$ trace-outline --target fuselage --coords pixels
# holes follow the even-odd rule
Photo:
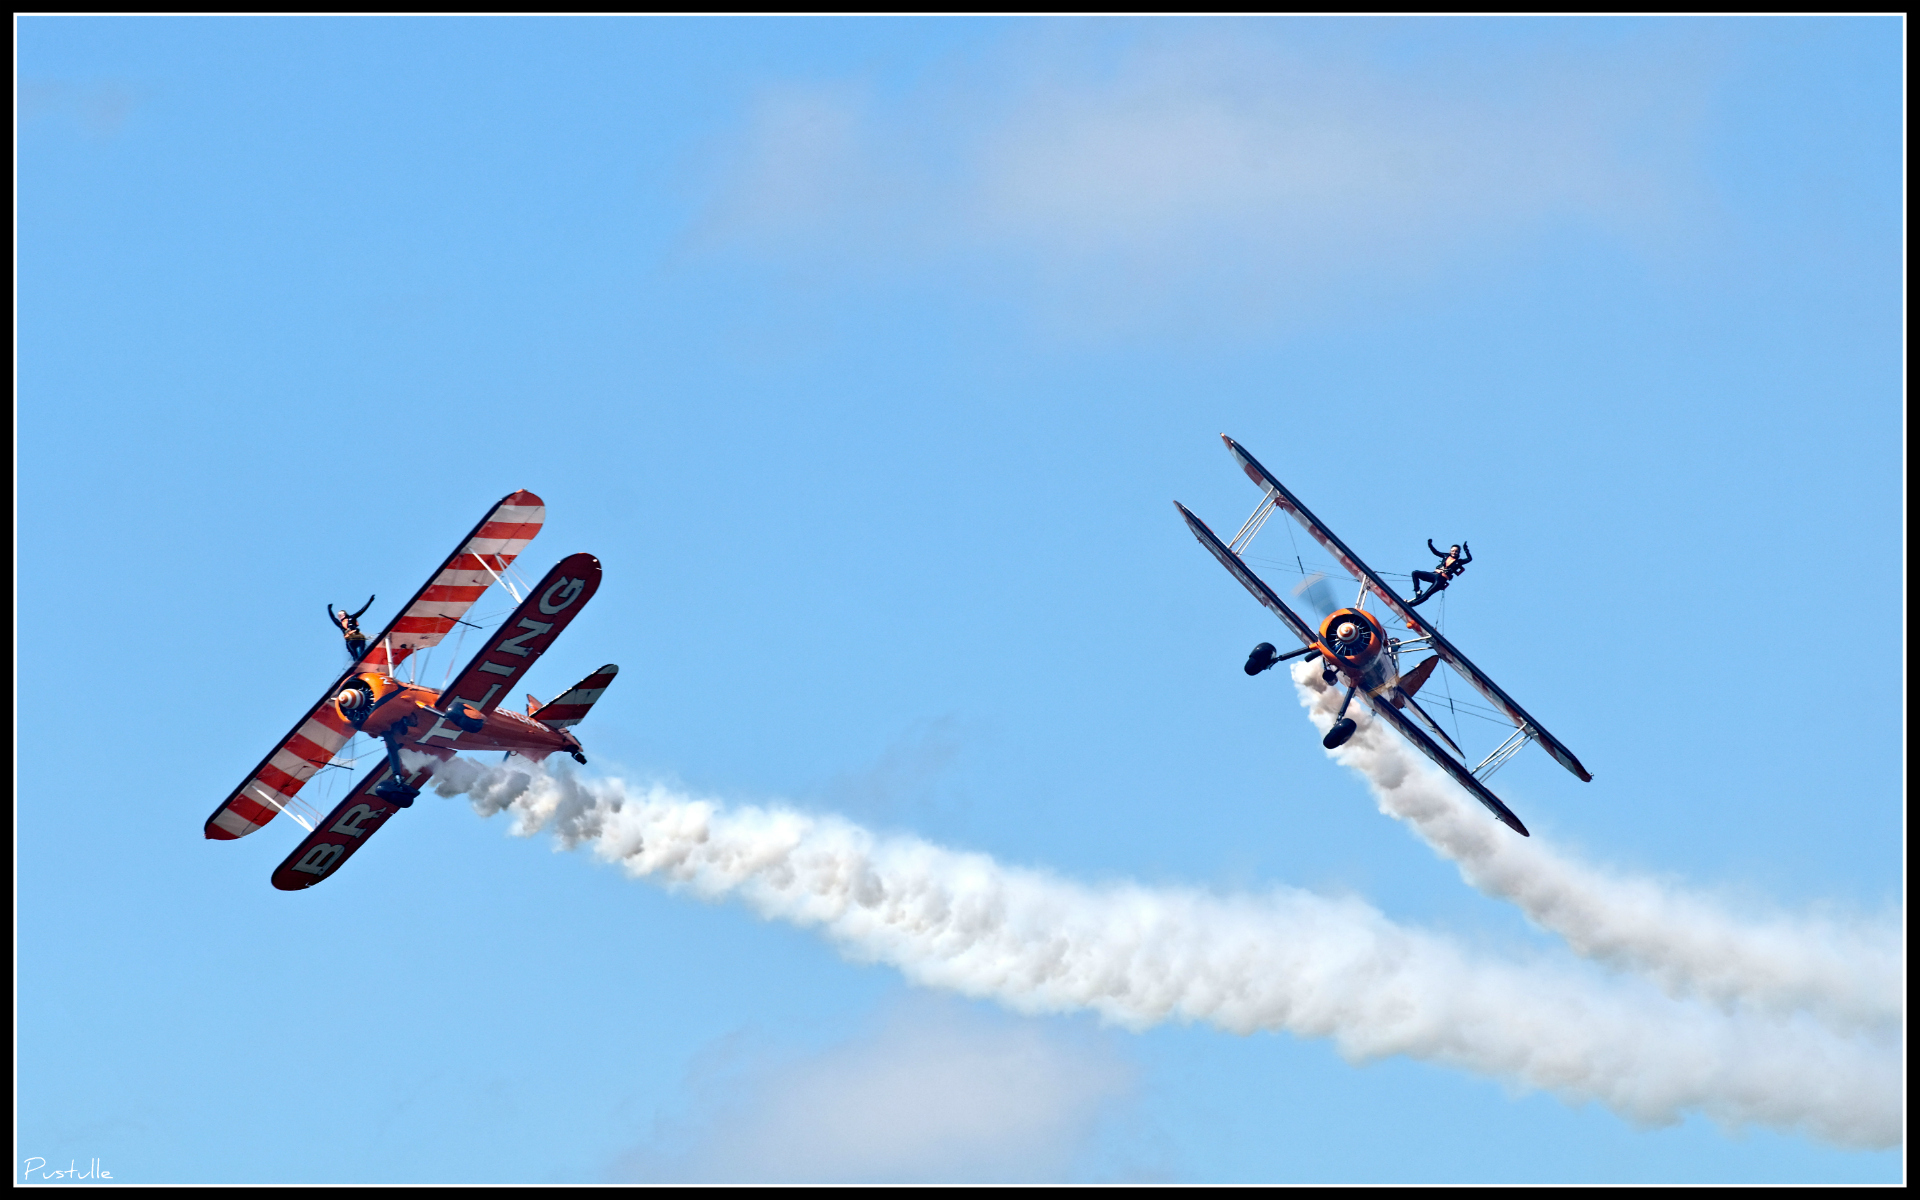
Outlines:
[[[334,700],[334,707],[353,728],[372,737],[397,736],[403,743],[427,750],[448,749],[457,735],[459,751],[511,751],[538,762],[554,751],[579,752],[581,743],[570,732],[549,727],[527,715],[497,707],[485,713],[464,703],[454,719],[442,704],[440,691],[400,681],[378,672],[364,672],[351,678]]]

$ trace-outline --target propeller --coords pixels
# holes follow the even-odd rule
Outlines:
[[[1292,589],[1294,595],[1305,599],[1311,606],[1322,620],[1338,609],[1340,605],[1326,582],[1327,576],[1323,573],[1313,573]]]

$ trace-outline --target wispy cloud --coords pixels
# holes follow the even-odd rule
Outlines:
[[[100,80],[83,82],[47,79],[22,80],[18,85],[19,118],[24,126],[60,120],[92,137],[104,139],[118,135],[142,97],[131,84],[120,81]]]
[[[1403,281],[1475,253],[1507,253],[1543,232],[1570,224],[1631,242],[1658,236],[1694,192],[1691,139],[1705,97],[1706,59],[1688,46],[1659,46],[1505,56],[1490,52],[1390,66],[1357,48],[1304,50],[1267,25],[1151,37],[1104,58],[1009,44],[1001,58],[886,101],[852,81],[832,80],[769,90],[733,144],[704,229],[709,241],[787,262],[874,273],[926,267],[1025,274],[1066,301],[1152,313],[1217,292],[1206,319],[1224,304],[1285,305],[1360,282]]]
[[[1092,1135],[1099,1115],[1130,1092],[1131,1071],[1101,1040],[1050,1024],[993,1017],[936,999],[916,996],[882,1014],[874,1028],[817,1054],[794,1056],[734,1047],[703,1062],[690,1082],[695,1115],[662,1125],[647,1146],[627,1157],[616,1174],[637,1181],[799,1182],[1038,1181],[1064,1179]]]

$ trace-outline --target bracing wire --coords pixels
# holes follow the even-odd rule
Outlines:
[[[1450,681],[1443,672],[1443,689],[1446,695],[1449,710],[1454,720],[1456,744],[1465,737],[1459,725],[1459,709],[1451,692]],[[1441,594],[1441,613],[1437,628],[1444,634],[1447,599],[1444,591]]]
[[[1323,565],[1317,562],[1314,568],[1306,568],[1300,555],[1295,555],[1296,562],[1291,564],[1278,559],[1243,554],[1243,559],[1250,564],[1303,576],[1315,574],[1332,575],[1345,572],[1345,567],[1329,562]],[[1374,573],[1379,577],[1405,580],[1411,578],[1410,573],[1375,569]]]
[[[441,687],[443,692],[449,684],[455,665],[460,660],[460,651],[463,647],[465,634],[468,627],[468,622],[460,621],[460,632],[453,652],[449,655],[445,675]]]
[[[1456,741],[1464,737],[1460,723],[1463,716],[1505,727],[1512,727],[1511,719],[1494,708],[1457,698],[1451,692],[1449,671],[1441,671],[1443,700],[1453,723]],[[1306,567],[1290,522],[1288,528],[1290,544],[1294,552],[1294,562],[1288,563],[1280,559],[1262,556],[1244,555],[1245,562],[1265,568],[1303,577],[1315,575],[1331,575],[1344,571],[1343,567],[1331,563]],[[1444,633],[1449,598],[1444,589],[1440,595],[1440,609],[1434,624]],[[1384,578],[1411,580],[1411,573],[1377,570],[1373,573]]]

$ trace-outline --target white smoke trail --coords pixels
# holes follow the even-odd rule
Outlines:
[[[1481,806],[1427,763],[1410,745],[1355,704],[1350,712],[1360,728],[1334,756],[1366,778],[1382,811],[1411,825],[1434,850],[1456,863],[1464,879],[1480,891],[1515,903],[1532,921],[1562,937],[1576,953],[1651,976],[1673,995],[1693,995],[1778,1013],[1804,1010],[1843,1028],[1898,1024],[1905,1013],[1905,941],[1896,921],[1843,922],[1810,918],[1737,918],[1711,900],[1653,880],[1631,877],[1581,864],[1550,848],[1541,837],[1521,838],[1495,822]],[[1325,685],[1317,667],[1296,666],[1292,675],[1314,722],[1323,731],[1332,725],[1343,691]]]
[[[1667,998],[1632,981],[1600,981],[1576,966],[1513,963],[1473,957],[1439,937],[1397,926],[1366,905],[1283,888],[1262,896],[1220,897],[1187,890],[1120,885],[1092,888],[904,837],[880,837],[838,818],[751,807],[730,810],[658,787],[630,789],[618,780],[586,781],[455,759],[434,784],[443,796],[465,793],[481,815],[510,812],[521,837],[549,828],[563,849],[584,845],[636,878],[652,878],[711,900],[738,897],[765,916],[821,930],[852,957],[894,965],[912,980],[1032,1012],[1091,1009],[1135,1029],[1166,1020],[1204,1021],[1237,1033],[1267,1030],[1330,1038],[1351,1058],[1406,1054],[1557,1093],[1571,1101],[1597,1100],[1638,1123],[1668,1123],[1696,1110],[1727,1124],[1797,1129],[1847,1147],[1887,1147],[1901,1138],[1903,1092],[1897,1038],[1843,1035],[1802,1017],[1730,1012]]]

